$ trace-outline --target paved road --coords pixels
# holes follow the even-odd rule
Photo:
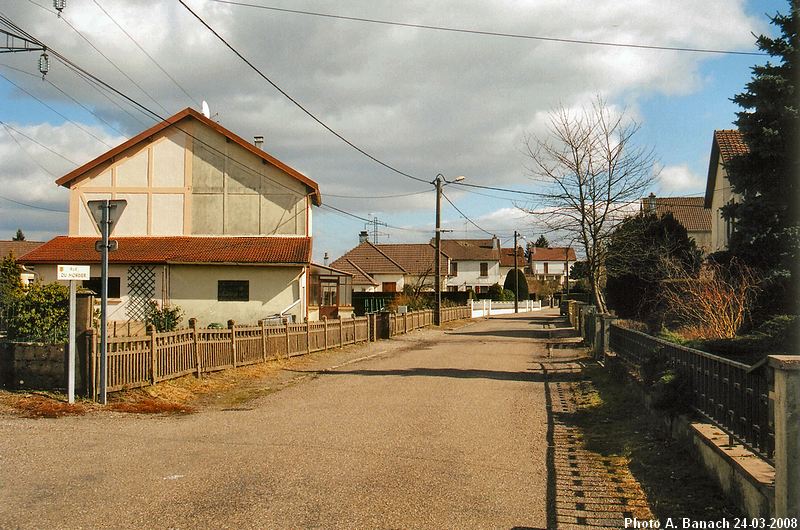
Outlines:
[[[53,420],[30,420],[0,416],[0,526],[7,528],[469,528],[547,528],[547,408],[539,361],[548,353],[544,342],[530,339],[542,335],[541,314],[492,318],[449,332],[428,330],[369,347],[372,353],[387,351],[373,358],[330,370],[311,371],[307,380],[233,410],[207,410],[193,415],[152,417],[118,414],[97,414]],[[555,354],[570,355],[570,350],[554,350]]]

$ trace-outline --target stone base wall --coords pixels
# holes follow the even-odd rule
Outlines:
[[[54,345],[46,345],[31,343],[0,343],[0,383],[4,388],[13,389],[32,389],[53,390],[66,388],[66,345],[62,344]]]

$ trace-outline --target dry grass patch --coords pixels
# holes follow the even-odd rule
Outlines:
[[[70,404],[63,399],[53,395],[26,394],[22,395],[16,395],[12,394],[3,400],[13,414],[31,418],[55,418],[70,415],[83,415],[92,409],[92,405],[88,405],[80,402]]]

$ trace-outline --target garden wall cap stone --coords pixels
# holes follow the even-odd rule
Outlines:
[[[771,367],[789,371],[800,371],[800,355],[769,355],[769,363]]]

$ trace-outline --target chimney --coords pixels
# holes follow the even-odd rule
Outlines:
[[[256,135],[258,136],[254,136],[254,144],[257,148],[262,149],[262,146],[264,141],[264,137],[261,135]]]
[[[651,192],[649,196],[648,197],[648,212],[653,214],[656,213],[656,198],[655,194]]]
[[[328,266],[329,259],[329,255],[327,251],[326,253],[325,251],[323,259],[323,264],[326,266]]]
[[[367,242],[369,238],[368,231],[364,230],[359,233],[359,244],[361,244]]]

